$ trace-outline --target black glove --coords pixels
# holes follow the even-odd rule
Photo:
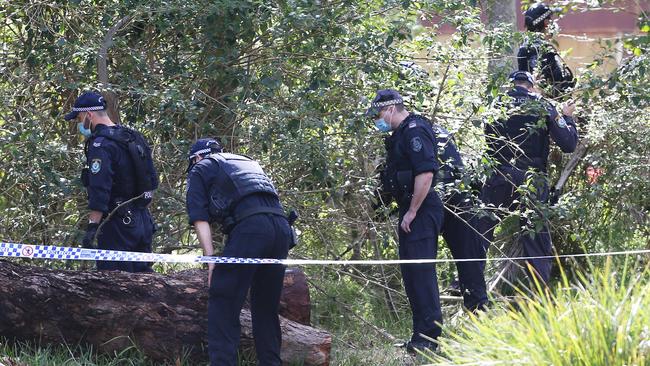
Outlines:
[[[86,229],[86,230],[82,243],[83,248],[92,249],[96,248],[95,247],[93,243],[93,240],[96,234],[99,224],[97,223],[89,223]]]
[[[295,229],[293,225],[298,218],[298,214],[295,210],[291,210],[287,216],[287,219],[291,229],[291,241],[289,246],[289,250],[295,247],[298,243],[298,237]]]
[[[555,205],[557,204],[562,193],[561,190],[556,190],[555,187],[552,187],[549,194],[549,202],[551,205]]]

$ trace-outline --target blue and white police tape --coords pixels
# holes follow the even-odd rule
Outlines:
[[[380,265],[403,264],[447,263],[462,262],[518,260],[569,258],[605,256],[630,255],[650,254],[650,249],[591,253],[566,254],[551,256],[516,257],[501,257],[482,259],[473,258],[461,259],[442,259],[376,260],[330,260],[296,259],[246,258],[210,256],[148,253],[70,247],[46,245],[33,245],[16,243],[0,242],[0,257],[30,258],[60,260],[67,260],[143,262],[182,263],[208,263],[231,264],[272,264],[295,265]]]
[[[103,261],[136,262],[192,263],[220,263],[243,264],[280,264],[280,260],[274,259],[242,258],[217,257],[190,255],[166,254],[136,252],[124,251],[80,248],[46,245],[34,245],[15,243],[0,242],[0,257],[34,258],[39,259]]]

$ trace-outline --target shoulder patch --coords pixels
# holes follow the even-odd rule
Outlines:
[[[565,118],[561,116],[557,119],[557,123],[558,127],[563,128],[563,129],[567,128],[567,124],[565,119],[563,119]]]
[[[90,170],[92,174],[97,174],[101,169],[101,159],[97,158],[98,159],[93,159],[90,166]]]
[[[410,142],[411,148],[414,152],[418,152],[422,150],[423,144],[422,146],[422,142],[419,136],[415,136],[417,137],[413,137]]]
[[[99,136],[93,139],[92,147],[101,147],[102,143],[103,142],[105,138],[103,136]]]

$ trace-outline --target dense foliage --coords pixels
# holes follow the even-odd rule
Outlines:
[[[510,54],[523,37],[506,24],[484,25],[480,15],[492,2],[449,0],[400,1],[218,0],[46,0],[0,0],[0,238],[5,241],[76,246],[85,223],[85,194],[78,177],[83,160],[82,143],[74,125],[61,119],[81,90],[92,89],[111,91],[118,97],[120,122],[141,130],[151,142],[162,183],[151,209],[160,228],[154,240],[156,252],[195,250],[197,246],[184,212],[185,158],[190,143],[199,136],[218,136],[229,150],[258,158],[280,188],[285,205],[300,210],[301,245],[292,252],[293,257],[320,258],[396,258],[395,219],[374,211],[377,170],[383,155],[382,137],[362,115],[376,88],[395,87],[408,97],[409,109],[423,113],[453,132],[473,176],[484,179],[482,123],[496,115],[489,105],[505,84],[504,75],[487,73],[490,61],[512,61]],[[616,70],[603,70],[601,61],[613,56],[614,43],[602,43],[602,58],[580,70],[577,98],[584,122],[578,127],[589,150],[568,182],[558,205],[546,208],[551,214],[556,248],[559,253],[650,247],[650,203],[647,193],[650,182],[650,97],[649,20],[643,13],[639,20],[640,35],[624,39],[626,62]],[[390,309],[387,319],[401,318],[405,304],[396,267],[324,268],[308,268],[315,284],[321,284],[327,292],[366,291],[364,297],[344,296],[363,317],[381,307]],[[100,83],[97,66],[98,52],[106,47],[108,84]],[[556,180],[569,157],[553,152],[551,180]],[[451,37],[439,37],[438,26],[445,22],[457,28]],[[604,174],[590,183],[584,173],[590,165]],[[442,285],[454,276],[448,266],[440,266]],[[327,286],[337,280],[349,286]],[[581,0],[565,6],[585,6]],[[501,255],[498,244],[491,255]],[[105,38],[117,24],[114,36]],[[440,256],[449,256],[443,245]]]

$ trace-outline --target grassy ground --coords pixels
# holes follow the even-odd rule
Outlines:
[[[579,276],[580,280],[570,283],[565,279],[559,283],[552,295],[532,298],[522,293],[523,299],[507,306],[502,305],[479,317],[467,321],[442,342],[441,353],[428,359],[436,364],[465,365],[505,364],[510,365],[580,365],[588,366],[609,365],[650,365],[650,272],[647,265],[639,263],[632,265],[628,262],[615,266],[608,261],[603,269],[594,269],[590,278]]]
[[[412,356],[393,346],[394,341],[402,340],[410,335],[410,314],[404,298],[395,296],[396,312],[389,312],[381,295],[365,287],[357,281],[349,281],[344,278],[320,283],[312,295],[314,325],[330,330],[333,335],[331,365],[341,366],[374,365],[398,366],[434,364],[491,365],[495,364],[516,365],[650,365],[650,272],[646,264],[623,262],[613,265],[609,261],[599,269],[592,268],[590,278],[578,275],[571,282],[565,277],[558,283],[551,296],[536,298],[526,293],[519,293],[519,300],[509,303],[497,303],[487,312],[476,318],[460,311],[456,302],[445,306],[445,328],[438,353],[433,355]],[[91,349],[74,346],[44,347],[0,341],[0,365],[76,365],[99,366],[126,365],[154,365],[133,348],[112,356],[97,356]],[[243,366],[254,365],[253,357],[247,356],[239,363]],[[190,363],[180,360],[173,365],[184,366]]]

